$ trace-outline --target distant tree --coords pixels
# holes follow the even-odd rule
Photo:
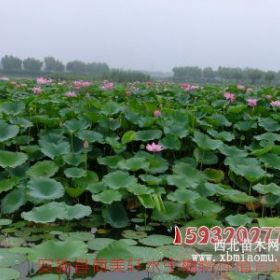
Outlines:
[[[267,71],[264,75],[264,79],[267,84],[271,85],[274,80],[276,79],[277,73],[273,71]]]
[[[54,58],[49,56],[50,57],[45,57],[44,60],[45,67],[45,71],[50,72],[62,72],[66,69],[65,68],[64,64],[60,61]]]
[[[86,66],[86,71],[90,74],[92,74],[98,77],[99,77],[109,72],[110,68],[109,67],[106,63],[99,63],[91,62],[93,63],[88,63]]]
[[[252,84],[256,84],[256,83],[261,81],[264,75],[264,72],[260,70],[256,69],[247,68],[245,71],[245,73],[248,78]]]
[[[22,60],[19,58],[12,56],[5,55],[1,60],[1,63],[4,70],[7,71],[21,71],[22,69]]]
[[[206,67],[208,68],[204,68],[202,71],[202,73],[204,80],[209,81],[213,81],[215,78],[215,71],[210,67]]]
[[[66,70],[73,73],[85,73],[86,71],[86,66],[87,66],[84,62],[76,60],[74,61],[68,62],[66,66]]]
[[[23,64],[24,70],[32,72],[40,72],[43,65],[43,62],[34,58],[27,58],[23,60]]]
[[[194,67],[189,66],[185,67],[177,67],[173,68],[174,77],[175,81],[200,81],[202,78],[202,70],[198,67]]]

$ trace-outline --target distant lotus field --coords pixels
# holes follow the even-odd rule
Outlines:
[[[177,263],[199,249],[197,245],[187,248],[173,245],[174,229],[176,225],[182,230],[186,227],[268,227],[280,227],[280,88],[251,88],[240,85],[229,86],[178,84],[163,82],[156,82],[119,84],[110,82],[67,81],[55,81],[45,78],[34,80],[12,80],[1,78],[0,83],[0,192],[1,198],[0,275],[9,275],[5,279],[20,279],[14,266],[24,262],[38,263],[40,259],[88,259],[91,263],[94,258],[109,259],[115,257],[142,259],[143,265],[152,260],[174,259]],[[159,275],[153,279],[181,279],[177,274],[170,278],[163,278]],[[40,277],[29,274],[30,280]]]

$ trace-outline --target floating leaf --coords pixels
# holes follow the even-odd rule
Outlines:
[[[71,240],[62,241],[58,241],[52,240],[46,241],[32,248],[32,251],[30,252],[28,256],[30,260],[37,262],[41,259],[60,259],[75,260],[75,258],[78,258],[87,253],[87,247],[85,243],[81,241],[77,241],[73,240],[69,239]]]
[[[14,168],[23,164],[28,158],[26,154],[19,152],[13,152],[0,150],[0,166],[4,168],[5,168],[9,167]]]
[[[85,172],[87,171],[81,168],[73,167],[72,168],[68,168],[64,170],[64,173],[67,178],[78,178],[85,177],[87,173]]]
[[[94,195],[92,195],[92,199],[95,201],[99,201],[105,204],[110,204],[115,201],[120,201],[122,198],[122,194],[116,190],[104,190],[104,191],[98,194]]]
[[[128,188],[134,184],[138,183],[137,182],[137,179],[133,176],[129,175],[129,173],[121,171],[114,171],[116,172],[112,172],[104,176],[102,181],[110,188],[116,190],[122,188]]]
[[[46,161],[41,161],[36,163],[31,167],[27,170],[26,174],[31,177],[52,177],[57,172],[59,168],[53,161],[49,161],[45,160]]]
[[[234,226],[238,227],[240,226],[244,226],[251,223],[252,222],[252,218],[247,215],[244,215],[238,214],[236,215],[231,215],[226,217],[225,220],[228,222],[230,226]]]
[[[5,123],[0,123],[0,142],[4,142],[15,137],[19,132],[19,130],[18,126],[14,125],[10,125]]]
[[[38,177],[39,178],[34,178],[30,180],[27,186],[28,191],[28,195],[33,199],[44,200],[50,200],[59,198],[63,196],[64,194],[64,188],[62,184],[57,181],[53,179],[48,178]]]

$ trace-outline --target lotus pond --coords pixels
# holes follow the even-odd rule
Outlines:
[[[0,279],[100,279],[95,271],[83,277],[74,273],[56,274],[59,265],[55,260],[63,260],[72,263],[78,260],[87,260],[91,265],[96,259],[109,260],[115,259],[134,260],[141,259],[141,263],[131,263],[144,274],[133,279],[151,279],[155,280],[174,279],[204,279],[194,278],[182,269],[180,263],[202,249],[200,245],[186,247],[173,245],[175,224],[181,228],[206,226],[237,227],[280,227],[280,101],[280,88],[263,88],[249,89],[239,86],[205,86],[201,87],[168,83],[137,83],[127,84],[68,82],[58,82],[41,79],[36,80],[0,81],[0,190],[1,196]],[[176,268],[173,274],[152,272],[150,276],[143,272],[147,263],[156,262],[164,269],[167,260],[173,260]],[[38,268],[41,260],[54,260],[51,266],[52,270],[39,275]],[[231,272],[224,275],[225,279],[245,279],[243,275]],[[18,267],[23,264],[26,271],[20,275]],[[256,274],[248,274],[246,279],[256,279]],[[280,274],[274,273],[275,280]]]

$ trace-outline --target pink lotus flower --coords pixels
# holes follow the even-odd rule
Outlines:
[[[182,85],[181,83],[181,88],[186,91],[190,91],[194,90],[199,89],[199,86],[193,85],[191,85],[187,83],[183,83]]]
[[[83,87],[88,87],[92,84],[90,82],[86,81],[75,81],[73,82],[74,88],[79,89]]]
[[[159,110],[155,110],[153,113],[154,117],[160,117],[161,115],[161,111]]]
[[[5,81],[9,81],[9,78],[7,77],[0,77],[0,80]]]
[[[238,84],[237,87],[238,89],[243,91],[244,90],[247,88],[243,85]]]
[[[234,102],[236,97],[235,96],[234,94],[229,92],[225,92],[224,95],[225,99],[229,101],[231,103],[233,103]]]
[[[280,101],[273,101],[270,103],[272,107],[280,107]]]
[[[67,97],[75,97],[78,95],[74,92],[73,92],[69,91],[71,92],[66,92],[65,95]]]
[[[51,83],[51,80],[49,79],[47,79],[43,77],[38,77],[40,78],[37,78],[36,82],[37,80],[37,84],[39,84],[43,85]]]
[[[102,87],[102,89],[106,90],[110,90],[113,89],[114,85],[114,83],[112,82],[105,82]]]
[[[163,146],[162,146],[159,144],[157,144],[153,142],[152,144],[147,144],[146,146],[146,150],[150,152],[157,153],[155,152],[160,152],[164,149]]]
[[[246,91],[246,93],[252,93],[253,91],[253,89],[251,88],[247,88]]]
[[[257,105],[257,99],[247,99],[247,105],[251,107],[256,107]]]
[[[42,91],[43,90],[39,87],[35,87],[33,88],[33,92],[35,95],[39,95]]]

